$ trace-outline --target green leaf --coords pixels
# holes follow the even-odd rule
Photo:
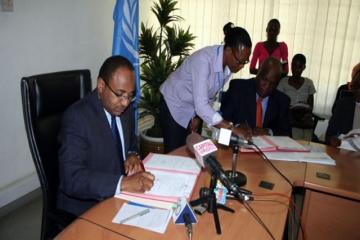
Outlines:
[[[189,33],[189,28],[185,31],[179,27],[173,26],[175,27],[168,27],[164,28],[166,29],[167,38],[166,40],[169,51],[170,52],[172,56],[187,56],[190,54],[190,50],[194,47],[194,43],[191,42],[196,38],[193,34]]]
[[[173,12],[179,9],[174,6],[177,4],[177,1],[169,0],[159,0],[159,3],[154,3],[154,7],[151,8],[152,11],[156,16],[160,25],[160,27],[164,27],[171,22],[172,22],[184,19],[183,18],[177,15],[172,15]]]
[[[174,13],[179,9],[176,6],[178,2],[174,0],[157,0],[151,9],[157,18],[159,27],[147,27],[143,22],[141,25],[139,40],[139,53],[142,60],[140,77],[142,81],[141,92],[141,96],[139,100],[139,108],[145,109],[142,115],[147,114],[153,115],[155,119],[155,124],[154,129],[159,129],[158,125],[160,122],[159,115],[160,95],[161,97],[160,88],[161,84],[167,79],[169,75],[179,67],[194,46],[193,40],[196,39],[194,35],[190,33],[189,28],[186,31],[176,25],[176,22],[184,19]]]

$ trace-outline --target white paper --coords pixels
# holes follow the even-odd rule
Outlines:
[[[258,146],[261,150],[268,151],[290,151],[294,152],[299,151],[308,151],[307,148],[297,142],[289,137],[283,136],[257,136],[252,138],[252,140],[256,146]],[[255,147],[246,145],[245,147],[247,148],[251,148],[255,149]]]
[[[196,181],[197,175],[193,174],[175,174],[172,172],[168,172],[157,170],[153,170],[149,171],[155,176],[154,184],[150,191],[147,191],[146,194],[168,197],[184,197],[189,198]]]
[[[154,168],[172,170],[189,172],[194,173],[199,173],[201,169],[199,165],[195,159],[187,157],[175,156],[171,155],[159,154],[152,154],[151,158],[148,162],[147,160],[144,165],[146,169],[149,168]]]
[[[342,133],[339,137],[340,141],[341,139],[341,144],[338,148],[354,151],[360,151],[360,129],[354,129],[345,135],[343,134]]]
[[[152,231],[160,233],[164,233],[165,232],[169,222],[172,215],[172,210],[164,209],[152,208],[148,208],[151,210],[146,214],[132,219],[122,224],[143,228]],[[124,203],[123,205],[114,218],[112,222],[114,223],[118,223],[124,219],[135,214],[140,212],[146,208],[146,207],[135,205]]]
[[[354,129],[350,131],[346,134],[342,134],[338,137],[341,139],[347,138],[356,137],[360,136],[360,129]]]
[[[358,138],[353,138],[341,140],[341,144],[338,148],[344,149],[347,150],[356,151],[360,151],[360,137],[356,137]]]
[[[336,162],[330,156],[323,152],[268,152],[264,153],[268,158],[272,160],[291,161],[295,161],[313,163],[329,165],[336,165]]]
[[[271,148],[275,147],[275,146],[271,144],[262,137],[258,136],[252,138],[253,143],[261,149]]]
[[[265,136],[268,138],[280,149],[288,149],[293,150],[306,151],[307,149],[303,146],[291,138],[290,137],[282,136]]]

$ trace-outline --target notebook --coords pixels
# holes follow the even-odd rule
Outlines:
[[[155,177],[154,184],[151,190],[141,194],[141,193],[122,192],[118,194],[114,196],[129,201],[156,207],[169,209],[175,206],[178,201],[183,197],[190,199],[195,185],[201,169],[195,159],[185,157],[150,153],[143,161],[145,170],[151,172]]]
[[[265,136],[259,136],[253,137],[253,143],[259,147],[263,152],[273,152],[277,151],[282,152],[309,152],[309,149],[308,149],[291,138],[286,136],[267,136],[263,135]],[[255,147],[253,146],[246,145],[239,150],[242,152],[254,152]]]

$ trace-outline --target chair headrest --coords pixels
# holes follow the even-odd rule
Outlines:
[[[90,91],[91,85],[90,73],[89,70],[76,70],[72,71],[60,72],[38,75],[23,78],[23,81],[27,82],[28,91],[30,102],[37,105],[32,106],[34,117],[40,118],[46,116],[64,112],[71,104],[84,97],[85,94]]]

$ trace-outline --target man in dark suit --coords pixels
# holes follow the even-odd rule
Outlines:
[[[268,134],[289,136],[291,131],[289,119],[289,105],[290,101],[289,97],[276,89],[281,76],[281,64],[279,60],[269,57],[263,63],[256,78],[246,80],[244,79],[232,80],[228,90],[224,95],[221,106],[221,110],[224,119],[240,125],[244,127],[250,127],[254,135],[264,135]]]
[[[326,133],[326,143],[335,146],[340,146],[341,142],[337,137],[341,134],[346,134],[351,130],[360,128],[360,63],[354,67],[352,74],[351,88],[352,96],[341,98],[336,101],[334,108],[332,117],[330,118],[328,127]]]
[[[134,132],[134,109],[131,103],[135,92],[135,78],[133,66],[127,59],[121,56],[114,56],[105,60],[99,72],[97,83],[97,88],[83,99],[74,104],[64,113],[62,127],[58,136],[61,146],[59,152],[59,167],[60,183],[57,204],[59,208],[75,215],[79,215],[100,201],[122,191],[143,192],[152,188],[154,176],[147,172],[143,172],[140,160],[137,156],[137,141]]]

